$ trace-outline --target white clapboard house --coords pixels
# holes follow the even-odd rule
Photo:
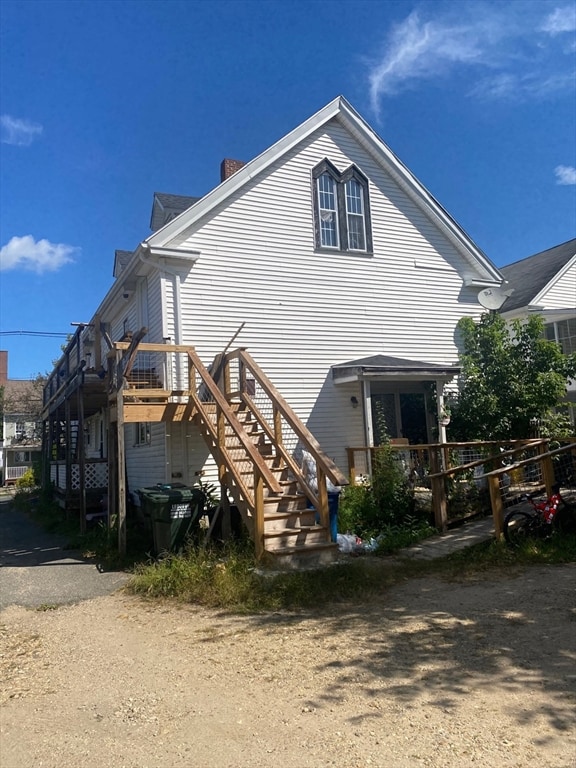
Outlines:
[[[249,162],[223,161],[219,185],[200,198],[157,193],[154,197],[151,234],[132,251],[117,251],[113,283],[88,325],[79,329],[44,392],[50,446],[59,445],[57,462],[52,449],[52,481],[69,495],[79,494],[82,505],[94,489],[109,485],[111,503],[122,506],[124,492],[157,483],[194,483],[203,471],[205,479],[220,480],[252,529],[258,552],[298,550],[315,541],[322,548],[317,529],[292,513],[303,505],[297,496],[302,493],[325,513],[324,482],[316,495],[298,474],[302,449],[313,450],[319,477],[346,483],[348,447],[376,445],[383,434],[421,444],[444,437],[431,403],[441,412],[443,389],[459,374],[457,320],[484,312],[478,294],[503,283],[501,273],[347,101],[340,96]]]

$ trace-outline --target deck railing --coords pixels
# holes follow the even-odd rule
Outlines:
[[[500,520],[503,511],[521,494],[539,488],[551,487],[551,475],[559,482],[570,485],[576,484],[576,461],[573,440],[540,440],[496,441],[416,445],[402,444],[391,444],[391,449],[397,453],[399,461],[416,495],[428,494],[435,525],[440,530],[445,530],[448,525],[476,515],[493,513]],[[348,448],[350,483],[370,482],[371,469],[375,448]],[[550,452],[550,445],[564,445],[558,453]],[[499,488],[496,494],[496,480],[490,477],[498,479]]]

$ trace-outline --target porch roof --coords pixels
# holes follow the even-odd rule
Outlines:
[[[397,381],[423,381],[438,380],[449,381],[460,373],[461,367],[453,365],[440,365],[427,362],[411,360],[384,355],[375,355],[342,363],[332,366],[332,376],[335,384],[343,384],[368,379],[392,380]]]

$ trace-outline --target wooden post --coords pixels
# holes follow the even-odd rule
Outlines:
[[[327,531],[328,540],[330,540],[330,529],[329,516],[328,497],[326,481],[326,476],[322,468],[317,465],[317,475],[318,491],[319,509],[317,510],[320,516],[320,524],[325,527]]]
[[[118,479],[117,486],[117,508],[118,530],[118,551],[122,556],[126,553],[127,536],[126,525],[126,483],[125,460],[125,438],[124,415],[123,388],[121,386],[117,393],[117,469],[116,474]]]
[[[347,447],[346,451],[347,451],[348,462],[349,476],[350,484],[355,486],[356,482],[355,454],[354,448]]]
[[[226,467],[223,459],[226,449],[225,437],[226,423],[225,416],[221,407],[216,404],[217,443],[218,471],[221,491],[222,538],[227,541],[231,536],[231,517],[230,504],[228,498],[226,486]]]
[[[261,474],[255,468],[254,475],[254,498],[255,516],[254,537],[256,558],[260,559],[265,551],[264,540],[264,482]]]
[[[282,417],[280,412],[278,408],[274,404],[273,413],[274,429],[275,441],[277,446],[282,446]]]
[[[435,527],[441,532],[445,532],[447,528],[447,505],[445,481],[445,476],[431,478],[432,501],[434,516]],[[430,451],[430,463],[433,475],[438,473],[442,462],[439,455],[435,450]]]
[[[223,393],[225,398],[228,400],[231,389],[230,366],[230,361],[227,356],[223,355],[222,360],[223,367],[222,388]]]
[[[67,395],[64,403],[65,417],[65,441],[66,445],[65,460],[66,473],[65,484],[65,515],[67,520],[69,517],[69,505],[72,495],[71,491],[72,487],[72,463],[71,440],[71,416],[70,401]]]
[[[241,394],[245,394],[247,390],[246,375],[246,366],[242,357],[241,354],[238,357],[238,363],[239,385],[239,390]]]
[[[491,475],[488,475],[489,488],[496,540],[500,540],[503,529],[503,523],[504,511],[502,499],[502,495],[500,489],[500,479],[501,475]]]
[[[80,520],[80,530],[83,535],[86,531],[86,523],[87,505],[86,501],[85,452],[84,419],[83,387],[81,385],[77,387],[78,430],[78,434],[77,455],[79,471]],[[85,375],[81,372],[80,376]]]
[[[545,484],[547,497],[550,497],[552,493],[552,488],[556,481],[552,457],[546,456],[541,461],[543,479]],[[547,442],[541,444],[538,449],[541,455],[547,453],[549,450],[549,443]]]
[[[441,447],[442,457],[442,469],[447,470],[451,468],[451,465],[449,449],[444,443]]]
[[[434,477],[431,479],[432,497],[435,526],[440,532],[445,532],[447,529],[447,504],[445,488],[445,478],[441,476],[439,477]]]
[[[112,525],[112,517],[115,512],[116,486],[116,448],[115,431],[113,426],[111,401],[109,400],[105,415],[106,420],[105,424],[107,443],[107,455],[108,491],[107,498],[108,528],[110,529]]]

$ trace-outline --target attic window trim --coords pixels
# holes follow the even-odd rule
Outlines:
[[[312,188],[315,246],[316,252],[331,253],[337,252],[366,255],[372,255],[373,251],[368,179],[354,163],[341,172],[336,167],[328,158],[325,158],[312,169]],[[361,211],[348,209],[350,199],[348,185],[351,180],[357,182],[361,191]],[[323,233],[321,224],[323,212],[329,213],[334,210],[336,217],[332,231],[334,244],[327,244],[325,236],[330,236],[330,228]],[[361,238],[363,247],[352,247],[351,220],[361,218],[362,230],[357,229],[356,236]],[[333,194],[327,185],[321,188],[321,179],[330,179],[333,183]],[[335,203],[332,207],[330,198],[334,194]]]

